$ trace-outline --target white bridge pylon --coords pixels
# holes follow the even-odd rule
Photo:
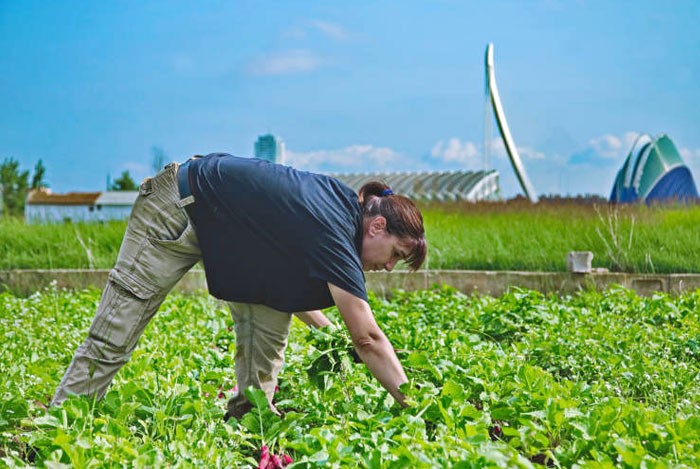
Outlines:
[[[526,172],[514,142],[504,114],[496,83],[493,61],[493,44],[489,43],[486,50],[485,64],[486,70],[486,99],[490,101],[503,142],[510,160],[522,189],[531,202],[535,203],[539,200],[534,188]],[[486,147],[483,152],[487,152]]]

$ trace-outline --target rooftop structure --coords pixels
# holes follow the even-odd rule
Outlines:
[[[29,191],[26,201],[27,205],[93,205],[102,192],[72,192],[61,194],[54,193],[50,190],[45,188],[41,188]]]
[[[367,182],[378,180],[388,184],[395,193],[407,196],[415,200],[430,201],[459,201],[500,200],[501,197],[497,170],[488,171],[465,171],[431,172],[370,173],[336,174],[331,175],[356,191]]]
[[[84,222],[103,222],[111,220],[119,220],[128,218],[135,200],[138,195],[137,191],[80,192],[73,192],[62,194],[52,193],[49,189],[41,188],[29,192],[26,200],[25,217],[27,223]]]
[[[641,202],[648,203],[656,201],[685,201],[698,199],[697,187],[690,171],[683,161],[677,149],[669,137],[664,133],[653,138],[646,134],[641,134],[633,145],[622,167],[617,174],[610,197],[610,202],[625,203]]]

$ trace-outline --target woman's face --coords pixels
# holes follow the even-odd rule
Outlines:
[[[399,239],[396,235],[390,234],[386,231],[386,219],[381,216],[377,216],[365,221],[361,258],[364,271],[379,271],[384,270],[391,271],[399,261],[404,259],[409,255],[411,248],[411,243]]]

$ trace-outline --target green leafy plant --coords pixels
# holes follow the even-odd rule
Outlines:
[[[350,342],[344,330],[311,330],[294,321],[275,405],[282,415],[272,412],[262,390],[244,390],[254,409],[240,420],[223,421],[227,398],[235,384],[234,366],[235,340],[228,311],[210,297],[172,295],[165,301],[133,355],[99,403],[87,397],[70,397],[61,407],[47,408],[48,402],[77,345],[83,340],[100,296],[100,291],[61,291],[54,287],[27,297],[0,294],[0,350],[0,467],[87,467],[134,466],[258,467],[264,445],[270,454],[288,454],[295,461],[287,467],[431,468],[436,467],[698,467],[700,463],[700,360],[700,291],[673,296],[661,294],[646,298],[620,287],[559,297],[516,288],[500,297],[462,295],[447,286],[419,292],[394,292],[391,300],[370,297],[373,312],[396,348],[410,380],[402,388],[410,406],[402,410],[361,364],[353,360]],[[330,309],[327,315],[337,320],[337,311]]]

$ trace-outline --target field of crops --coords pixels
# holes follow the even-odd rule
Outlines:
[[[666,273],[700,272],[700,237],[696,234],[700,222],[700,205],[659,207],[591,205],[575,201],[545,202],[535,205],[522,201],[511,201],[507,203],[444,203],[423,206],[429,250],[425,268],[436,269],[566,271],[566,254],[570,251],[592,251],[594,255],[593,266],[622,272]],[[112,268],[127,223],[90,224],[26,225],[21,221],[0,218],[0,269]]]
[[[222,422],[225,404],[233,389],[235,340],[228,311],[209,297],[171,295],[147,330],[129,364],[120,373],[105,399],[97,404],[85,398],[71,398],[61,408],[44,408],[91,320],[100,291],[44,291],[25,298],[0,294],[0,397],[0,466],[21,466],[32,457],[35,464],[52,468],[117,466],[152,467],[257,467],[263,444],[274,453],[291,455],[294,467],[536,467],[542,464],[563,467],[699,467],[700,459],[700,292],[644,298],[624,289],[582,293],[571,297],[545,297],[534,291],[514,290],[500,297],[464,296],[448,288],[414,293],[396,293],[391,300],[371,299],[377,317],[398,351],[411,381],[405,388],[413,406],[401,411],[361,364],[353,363],[344,334],[313,333],[295,320],[276,404],[284,416],[278,417],[261,405],[240,421]]]

